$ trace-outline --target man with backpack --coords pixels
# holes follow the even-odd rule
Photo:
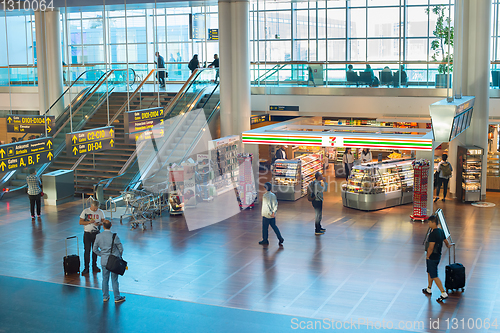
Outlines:
[[[442,160],[438,165],[437,171],[438,175],[436,194],[436,198],[434,200],[435,203],[439,198],[440,191],[441,187],[442,184],[443,186],[443,199],[441,200],[445,201],[448,189],[449,178],[450,179],[451,178],[453,169],[452,168],[451,164],[447,161],[448,157],[447,153],[442,155]]]
[[[323,193],[328,190],[328,185],[324,177],[320,172],[316,172],[315,176],[315,180],[308,185],[307,190],[307,197],[309,201],[311,201],[315,211],[315,235],[322,235],[327,230],[321,227],[323,199]]]

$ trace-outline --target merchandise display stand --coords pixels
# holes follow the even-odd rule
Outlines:
[[[272,167],[272,183],[273,187],[272,191],[276,194],[278,200],[298,200],[301,196],[301,162],[299,159],[289,160],[282,160],[280,159],[275,161]]]
[[[240,153],[238,156],[239,172],[238,193],[238,199],[239,205],[241,210],[248,208],[254,208],[257,195],[255,187],[253,180],[252,163],[253,155],[251,154]]]
[[[318,153],[316,154],[312,154],[300,156],[299,158],[301,162],[301,192],[300,197],[305,196],[307,192],[307,187],[315,178],[315,173],[318,171],[323,172],[323,166],[322,162],[323,158],[323,153]]]
[[[473,202],[481,200],[481,184],[482,162],[482,158],[484,151],[482,148],[474,146],[463,147],[459,145],[458,149],[457,174],[457,180],[456,189],[457,199],[463,202]]]
[[[169,180],[170,184],[169,191],[169,195],[168,199],[170,215],[178,215],[184,213],[184,200],[182,195],[184,187],[184,168],[180,166],[174,166],[169,167]]]
[[[214,183],[216,191],[216,195],[221,195],[230,191],[234,191],[237,186],[238,178],[238,154],[240,150],[240,136],[229,136],[220,139],[209,141],[210,158],[215,166],[215,172]]]
[[[417,160],[413,162],[414,179],[413,202],[413,214],[409,217],[414,221],[424,221],[428,219],[427,204],[428,177],[429,172],[430,164],[428,160],[423,159],[421,160]]]
[[[196,180],[199,189],[198,193],[203,201],[209,201],[213,200],[214,196],[216,195],[215,186],[213,185],[214,173],[212,166],[212,162],[209,154],[197,154]]]

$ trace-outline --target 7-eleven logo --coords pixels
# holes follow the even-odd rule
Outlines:
[[[343,147],[343,138],[341,137],[336,137],[332,136],[326,137],[326,136],[322,138],[322,146],[331,147]]]

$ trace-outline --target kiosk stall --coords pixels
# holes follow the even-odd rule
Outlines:
[[[413,151],[416,158],[426,158],[431,160],[433,155],[433,136],[431,129],[409,129],[369,126],[371,127],[350,126],[347,131],[347,126],[322,126],[322,117],[302,117],[288,121],[249,131],[242,134],[242,143],[247,144],[265,144],[310,146],[326,148],[326,152],[331,153],[331,148],[341,149],[350,148],[354,151],[358,148],[368,148],[376,150],[398,150]],[[413,177],[412,158],[398,160],[394,159],[386,161],[368,163],[354,166],[349,180],[342,189],[343,206],[364,210],[375,210],[413,202]],[[277,161],[273,168],[273,191],[277,192],[278,200],[296,200],[305,194],[305,182],[310,181],[309,177],[314,171],[304,172],[304,163],[293,160]],[[428,176],[432,179],[432,173]]]

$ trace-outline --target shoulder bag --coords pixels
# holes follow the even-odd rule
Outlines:
[[[123,276],[125,271],[127,268],[127,262],[121,258],[116,256],[112,254],[114,246],[114,241],[117,233],[113,233],[111,249],[111,253],[109,257],[106,265],[106,269],[112,272]]]

